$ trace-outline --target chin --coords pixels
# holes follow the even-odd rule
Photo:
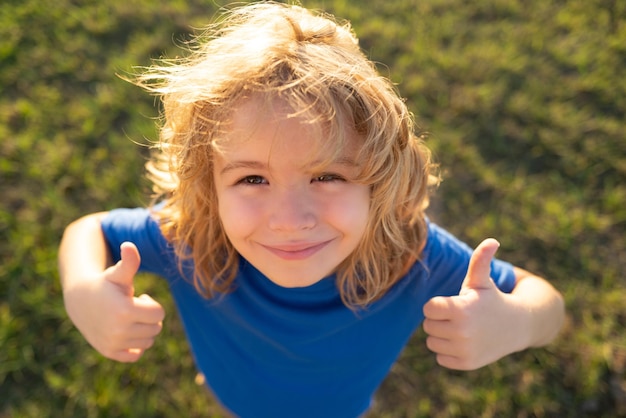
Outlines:
[[[259,269],[270,281],[279,286],[287,288],[295,288],[311,286],[329,276],[332,273],[324,274],[321,272],[318,274],[312,275],[309,269],[305,274],[296,270],[285,272],[284,271],[277,274],[277,272],[266,272],[260,269]]]

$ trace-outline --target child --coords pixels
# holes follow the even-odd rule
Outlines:
[[[416,135],[410,113],[389,82],[377,74],[372,63],[364,57],[348,25],[299,7],[261,2],[233,10],[186,59],[154,68],[139,78],[138,83],[163,98],[164,119],[158,151],[148,167],[160,200],[151,208],[121,209],[86,216],[67,227],[60,249],[60,270],[67,312],[87,340],[104,356],[123,362],[137,361],[159,333],[164,315],[162,307],[147,295],[133,296],[133,277],[139,269],[165,277],[182,319],[198,367],[217,398],[228,411],[240,417],[356,417],[367,411],[372,396],[414,331],[423,322],[428,346],[443,367],[466,370],[479,368],[513,352],[550,343],[563,323],[564,311],[561,295],[546,281],[506,262],[492,259],[499,243],[488,238],[473,251],[430,221],[424,214],[429,186],[437,182],[432,162],[421,136]]]

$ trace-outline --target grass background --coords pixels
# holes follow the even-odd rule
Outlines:
[[[446,177],[433,203],[432,217],[473,246],[486,236],[495,236],[503,243],[498,255],[549,278],[566,296],[568,323],[560,338],[549,347],[521,352],[475,372],[456,372],[437,367],[419,331],[379,391],[370,417],[626,417],[626,305],[624,273],[626,269],[626,3],[618,0],[488,0],[477,2],[454,0],[379,0],[364,2],[341,0],[302,0],[304,6],[323,9],[351,21],[367,54],[395,81],[421,125],[432,133],[430,143]],[[196,373],[174,309],[161,280],[145,275],[140,279],[138,292],[150,292],[169,312],[161,337],[139,362],[130,366],[105,360],[86,344],[65,315],[56,264],[57,245],[65,225],[82,214],[122,206],[137,206],[148,202],[148,184],[142,179],[146,150],[133,143],[155,138],[154,118],[158,113],[153,98],[116,77],[161,56],[179,56],[178,44],[207,23],[224,1],[83,0],[4,0],[0,6],[0,331],[0,417],[220,417],[220,413],[204,388],[194,382]]]

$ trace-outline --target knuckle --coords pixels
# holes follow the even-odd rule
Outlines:
[[[161,322],[165,319],[166,315],[165,310],[162,308],[161,307],[160,314],[160,318],[159,322]]]
[[[132,312],[130,308],[127,306],[122,306],[124,307],[120,307],[115,313],[114,316],[118,321],[122,322],[126,322],[130,320],[132,316]]]
[[[455,310],[455,314],[456,318],[459,323],[464,325],[468,323],[470,320],[472,316],[471,309],[467,308],[469,307],[463,307],[465,308]]]
[[[466,350],[469,348],[473,333],[470,328],[471,327],[465,326],[464,327],[460,327],[458,331],[458,336],[460,340],[462,345]]]
[[[446,356],[440,355],[438,355],[437,354],[436,359],[437,364],[443,367],[450,368],[452,369],[455,368],[453,364],[451,364],[448,357]]]
[[[427,319],[423,321],[422,327],[424,331],[426,334],[430,334],[431,332],[431,321],[428,319]]]
[[[434,346],[433,338],[432,337],[428,337],[426,340],[426,345],[429,350],[434,351],[435,351]]]
[[[119,326],[114,326],[109,330],[109,334],[110,336],[109,340],[111,344],[115,341],[119,341],[124,339],[126,335],[126,328],[118,325]]]

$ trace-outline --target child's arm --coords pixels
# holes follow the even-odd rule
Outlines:
[[[66,309],[70,318],[89,343],[104,356],[118,361],[127,362],[137,361],[146,349],[152,345],[156,336],[160,332],[164,315],[163,308],[149,296],[134,297],[133,280],[140,264],[140,254],[133,243],[124,243],[121,249],[122,261],[112,266],[111,257],[101,226],[101,220],[107,213],[98,213],[86,216],[72,223],[66,229],[59,250],[59,268]]]
[[[493,362],[509,354],[531,347],[546,345],[556,337],[564,321],[564,304],[561,295],[545,280],[519,268],[515,267],[516,285],[511,295],[501,292],[490,278],[490,263],[499,245],[495,240],[489,239],[482,242],[475,250],[470,261],[468,272],[458,296],[432,298],[424,307],[425,318],[423,327],[428,336],[427,345],[430,350],[437,354],[437,362],[441,365],[452,369],[467,370],[476,369]]]

